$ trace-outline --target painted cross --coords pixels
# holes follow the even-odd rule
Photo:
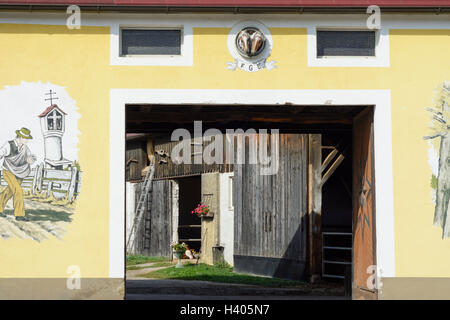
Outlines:
[[[50,100],[50,106],[54,105],[53,104],[53,100],[57,100],[58,99],[57,97],[53,97],[53,94],[57,95],[56,94],[56,92],[54,92],[50,89],[49,93],[44,94],[46,95],[50,95],[50,98],[46,99],[43,100],[47,101]]]

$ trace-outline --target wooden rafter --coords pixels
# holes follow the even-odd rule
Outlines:
[[[329,153],[323,162],[321,166],[321,172],[323,173],[330,163],[335,157],[339,152],[337,148],[335,147],[333,147],[332,151]]]
[[[321,171],[323,173],[321,183],[322,187],[333,174],[342,162],[344,161],[347,148],[346,148],[341,152],[339,151],[341,143],[340,143],[336,146],[338,147],[333,148],[331,152],[329,153],[325,159],[322,164]]]
[[[322,177],[322,184],[323,186],[326,182],[336,170],[343,161],[345,157],[344,157],[343,153],[339,154],[335,161],[333,163]]]

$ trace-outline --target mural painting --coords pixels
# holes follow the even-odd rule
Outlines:
[[[74,104],[63,88],[58,89],[62,96],[58,97],[50,85],[23,83],[19,86],[7,88],[0,92],[0,106],[4,108],[8,107],[8,112],[3,112],[2,127],[0,134],[0,168],[1,172],[0,189],[0,238],[6,240],[11,238],[32,239],[39,242],[54,237],[62,239],[72,218],[78,196],[80,192],[82,171],[77,159],[77,121],[79,117]],[[66,151],[69,156],[65,156]]]
[[[449,205],[450,199],[450,136],[449,132],[450,124],[450,82],[446,82],[437,87],[433,106],[427,109],[430,113],[432,118],[430,128],[433,133],[423,138],[429,141],[429,156],[430,162],[433,172],[431,183],[433,191],[433,201],[435,202],[434,225],[441,227],[443,232],[442,238],[450,238],[450,219],[449,215],[450,211]]]

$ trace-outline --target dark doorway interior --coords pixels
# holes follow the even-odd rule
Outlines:
[[[178,179],[177,181],[179,185],[179,222],[178,233],[179,241],[187,243],[190,249],[193,249],[198,252],[201,247],[201,219],[190,212],[201,202],[201,176],[195,176],[193,177],[189,177]]]
[[[334,172],[322,187],[322,277],[329,279],[344,279],[347,271],[349,273],[352,263],[352,134],[347,132],[342,132],[338,135],[325,134],[321,136],[324,145],[332,145],[337,146],[344,155],[344,159]],[[323,158],[327,157],[327,151],[323,150]]]
[[[317,230],[318,238],[316,243],[320,243],[307,258],[312,261],[311,256],[319,257],[315,266],[320,266],[327,278],[341,280],[347,275],[347,279],[351,279],[352,257],[352,204],[352,192],[354,201],[359,201],[360,193],[355,187],[352,191],[354,169],[352,162],[352,148],[359,145],[351,143],[355,119],[369,106],[297,106],[288,104],[272,106],[264,105],[241,105],[128,105],[126,111],[127,133],[146,134],[150,136],[169,135],[174,129],[185,128],[193,132],[193,121],[202,121],[202,129],[216,128],[220,130],[241,128],[245,130],[249,128],[260,129],[279,129],[280,134],[317,134],[322,136],[322,145],[335,148],[338,152],[336,159],[340,153],[345,153],[345,158],[322,186],[321,195],[321,210],[317,212],[320,218]],[[179,184],[179,239],[187,243],[197,251],[201,249],[201,236],[200,219],[190,213],[201,200],[201,176],[181,178],[171,175],[165,179],[176,179]],[[263,217],[264,226],[266,230],[271,230],[272,222],[282,221],[279,213],[266,210]],[[248,230],[254,229],[254,225],[248,218],[240,222]],[[273,231],[274,236],[269,243],[277,245],[279,240]],[[267,203],[273,193],[269,192],[263,198]],[[360,182],[362,174],[355,173],[354,179]],[[329,152],[324,147],[322,162]],[[267,259],[258,262],[261,267],[267,269],[262,263]],[[322,170],[322,182],[327,172]],[[300,226],[300,231],[312,233],[305,227],[302,231]],[[355,257],[355,265],[362,264]],[[258,228],[262,232],[271,232]],[[249,232],[242,233],[248,237]],[[328,165],[333,166],[334,160]],[[250,251],[254,247],[248,246]],[[241,215],[247,217],[253,215]],[[355,154],[354,159],[358,158]]]

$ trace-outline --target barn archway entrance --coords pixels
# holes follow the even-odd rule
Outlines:
[[[315,282],[321,279],[335,279],[347,284],[348,293],[353,286],[353,296],[376,297],[376,290],[367,287],[367,267],[375,264],[375,238],[373,176],[373,108],[369,106],[336,106],[252,105],[232,106],[224,105],[130,105],[126,107],[127,132],[133,134],[146,134],[154,143],[160,139],[168,139],[174,130],[183,128],[195,136],[194,121],[202,121],[202,132],[215,128],[225,136],[227,129],[256,129],[256,134],[245,136],[244,148],[249,155],[252,139],[259,142],[260,129],[277,129],[279,134],[277,140],[280,153],[279,164],[280,170],[274,175],[258,175],[258,164],[252,165],[214,164],[200,163],[178,166],[166,154],[171,154],[173,145],[159,151],[153,144],[157,180],[185,181],[188,189],[196,183],[189,181],[194,176],[209,175],[211,183],[207,193],[216,215],[201,222],[202,240],[206,229],[210,236],[207,241],[201,243],[202,258],[209,263],[214,263],[221,253],[233,251],[232,261],[235,271],[260,275],[311,281]],[[221,212],[227,205],[234,218],[232,229],[221,228]],[[222,185],[222,174],[233,174],[232,187]],[[170,223],[166,227],[173,231],[173,207],[168,211]],[[221,203],[223,193],[227,193],[228,204]],[[224,246],[232,235],[233,248]],[[168,246],[174,238],[172,231],[172,238],[165,240]],[[200,200],[204,201],[205,193],[202,191]]]

